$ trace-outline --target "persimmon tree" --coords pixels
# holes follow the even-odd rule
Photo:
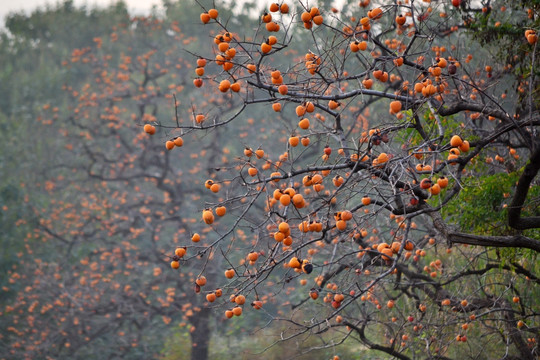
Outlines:
[[[270,3],[250,28],[235,26],[231,18],[220,14],[220,3],[200,9],[201,30],[211,35],[193,54],[193,84],[203,95],[218,88],[224,104],[241,104],[231,113],[211,103],[193,113],[193,107],[175,105],[180,121],[146,123],[148,137],[158,128],[175,130],[183,137],[183,147],[197,148],[196,136],[225,130],[237,136],[220,139],[228,148],[219,167],[201,188],[211,196],[199,201],[199,232],[207,231],[212,241],[195,255],[189,245],[180,265],[203,262],[202,274],[219,284],[227,299],[221,301],[224,316],[232,321],[248,312],[263,312],[266,320],[285,324],[275,340],[318,338],[321,343],[301,350],[307,352],[326,347],[338,356],[340,343],[352,341],[395,358],[492,358],[533,359],[538,356],[539,324],[537,258],[539,247],[538,171],[540,167],[538,72],[538,6],[526,1],[511,4],[501,1],[374,1],[347,2],[340,10],[307,1]],[[211,259],[222,255],[224,276],[212,274]],[[200,296],[215,297],[215,290],[200,284]],[[172,135],[166,144],[173,153],[175,140]],[[168,254],[175,255],[173,242]]]
[[[33,230],[37,220],[31,210],[32,204],[40,203],[48,197],[39,185],[41,181],[39,169],[55,160],[55,155],[64,144],[49,140],[57,137],[53,132],[37,131],[36,120],[43,104],[50,103],[57,113],[63,104],[57,99],[63,99],[62,85],[69,82],[74,88],[79,88],[78,81],[84,80],[80,73],[66,71],[61,63],[77,44],[92,43],[92,38],[110,34],[111,26],[128,18],[127,8],[121,4],[100,9],[76,8],[69,0],[55,6],[45,9],[37,9],[30,14],[12,13],[6,16],[3,27],[0,31],[0,61],[3,65],[0,74],[0,122],[3,132],[0,142],[0,172],[2,176],[2,183],[0,187],[0,203],[3,209],[0,215],[1,229],[0,240],[3,249],[0,269],[2,286],[7,286],[10,290],[4,292],[0,302],[0,308],[9,302],[20,284],[10,284],[7,271],[19,263],[19,258],[25,250],[23,239],[28,232]],[[78,30],[75,34],[69,31],[76,26]],[[27,142],[20,139],[34,139]]]
[[[199,212],[192,204],[209,196],[203,189],[208,169],[221,164],[219,142],[222,132],[218,131],[201,138],[199,143],[206,148],[169,152],[163,142],[171,137],[177,147],[183,145],[176,129],[159,129],[152,138],[143,133],[145,123],[177,121],[174,105],[186,104],[195,110],[205,102],[218,106],[226,113],[235,107],[235,102],[225,102],[210,92],[205,99],[192,98],[184,89],[191,86],[191,69],[180,47],[195,48],[196,39],[188,29],[185,33],[178,22],[150,16],[130,18],[126,16],[103,36],[96,36],[80,43],[63,62],[65,77],[64,94],[43,104],[32,130],[51,142],[43,148],[50,151],[44,164],[34,164],[37,181],[23,184],[37,189],[27,202],[39,224],[18,239],[21,249],[11,261],[2,291],[9,296],[0,313],[2,323],[1,346],[3,358],[140,358],[161,353],[173,325],[191,338],[191,359],[207,359],[212,329],[212,315],[203,305],[207,300],[192,291],[203,266],[198,263],[183,267],[178,273],[166,271],[185,255],[206,261],[207,287],[214,286],[219,262],[210,260],[208,252],[198,252],[210,244],[206,230],[194,237]],[[175,255],[168,254],[172,243],[179,246]],[[1,217],[3,223],[18,217]],[[190,251],[181,253],[188,245]]]
[[[268,338],[247,351],[267,358],[290,356],[347,356],[353,347],[355,354],[403,358],[454,358],[459,357],[532,359],[538,356],[538,156],[538,7],[532,3],[445,1],[375,1],[345,2],[339,9],[315,2],[270,2],[250,25],[221,3],[177,7],[166,1],[166,15],[130,19],[120,10],[118,25],[110,31],[84,32],[85,42],[74,42],[64,65],[65,97],[51,96],[55,86],[37,95],[46,103],[25,136],[40,156],[17,192],[6,186],[0,196],[11,204],[2,208],[1,225],[13,235],[7,274],[2,280],[0,351],[5,358],[149,357],[163,352],[164,342],[180,325],[190,333],[193,359],[206,358],[212,332],[240,334],[254,330]],[[13,93],[20,111],[10,118],[14,123],[30,103],[22,96],[33,80],[7,74],[25,82]],[[57,46],[46,36],[19,48],[49,51]],[[34,34],[34,26],[19,18],[22,34]],[[35,210],[31,216],[11,205],[21,201]],[[16,241],[37,218],[40,224]],[[279,356],[274,350],[284,343],[288,346]],[[224,346],[213,354],[235,351]],[[35,147],[46,137],[51,143]]]

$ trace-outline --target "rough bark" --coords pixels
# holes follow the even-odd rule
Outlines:
[[[194,331],[190,332],[192,345],[191,354],[191,360],[207,360],[209,351],[210,331],[210,327],[209,323],[210,319],[210,310],[203,308],[196,315],[190,318],[190,323],[195,327]]]
[[[529,162],[526,166],[518,182],[514,196],[508,210],[508,225],[516,229],[522,230],[540,227],[540,216],[526,217],[521,217],[521,212],[529,190],[531,182],[537,175],[540,168],[540,142],[537,142],[535,150],[531,156]]]
[[[438,211],[431,211],[427,213],[432,217],[434,228],[446,238],[449,246],[455,243],[491,247],[504,247],[525,248],[540,252],[540,241],[521,235],[495,236],[478,235],[459,232],[451,230],[442,218]],[[425,208],[429,205],[425,205],[423,207]]]

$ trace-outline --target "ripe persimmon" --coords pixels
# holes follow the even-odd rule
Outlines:
[[[200,87],[203,85],[203,80],[201,78],[197,78],[193,80],[193,82],[194,86],[199,88]]]
[[[207,189],[211,189],[210,188],[214,182],[212,181],[214,180],[209,179],[205,181],[205,186]]]
[[[292,257],[294,258],[291,258],[288,264],[290,268],[296,269],[301,267],[301,264],[298,258],[296,257]]]
[[[305,106],[303,105],[298,105],[295,110],[297,116],[300,117],[304,116],[307,110]]]
[[[180,137],[176,137],[173,142],[174,142],[175,146],[179,147],[183,146],[183,139]]]
[[[207,62],[206,59],[202,58],[198,58],[196,64],[197,62],[197,67],[201,67],[201,68],[205,67]]]
[[[340,213],[340,218],[345,221],[350,221],[353,217],[353,216],[352,212],[348,210],[345,210]]]
[[[263,305],[262,301],[258,300],[254,301],[250,304],[252,305],[254,309],[258,310],[262,308]]]
[[[414,249],[414,243],[408,240],[405,242],[404,249],[410,252],[411,251]]]
[[[358,43],[358,48],[360,51],[364,51],[366,50],[368,45],[366,41],[362,41]]]
[[[437,182],[430,187],[429,192],[433,195],[438,195],[440,193],[441,189]]]
[[[290,227],[288,223],[286,222],[281,222],[278,226],[279,231],[285,234],[289,232],[290,231]]]
[[[295,207],[299,209],[304,207],[305,205],[305,201],[302,195],[300,194],[296,194],[292,196],[292,201]]]
[[[468,141],[467,140],[463,140],[461,144],[460,146],[459,144],[459,149],[463,152],[468,152],[470,149],[470,145]]]
[[[362,85],[367,89],[371,89],[371,88],[373,84],[373,80],[368,78],[369,79],[365,79],[362,81]]]
[[[268,44],[272,46],[276,44],[277,43],[277,39],[276,36],[271,35],[270,37],[269,35],[267,42],[268,40]]]
[[[392,101],[390,104],[390,112],[393,114],[395,114],[402,110],[402,104],[401,102],[396,100],[397,101]]]
[[[225,276],[227,279],[231,279],[233,278],[235,274],[235,270],[233,269],[229,269],[224,272]]]
[[[386,163],[389,159],[389,157],[386,153],[382,152],[384,153],[379,154],[378,158],[377,156],[378,164],[382,164]]]
[[[289,143],[292,147],[296,147],[300,142],[300,138],[297,136],[291,136],[288,141]]]
[[[225,53],[226,57],[228,60],[233,59],[236,55],[236,49],[234,48],[229,48]]]
[[[423,189],[429,189],[431,187],[432,183],[431,179],[427,178],[423,178],[420,183],[420,187]]]
[[[206,12],[205,13],[201,13],[200,15],[200,19],[203,24],[207,24],[210,20],[211,19],[210,15]]]
[[[149,124],[145,124],[143,128],[145,132],[151,135],[155,134],[156,130],[156,129],[153,125]]]
[[[253,262],[257,260],[259,255],[257,252],[250,252],[247,256],[247,257],[249,261],[253,261]]]
[[[228,50],[229,48],[229,43],[225,42],[221,42],[218,46],[218,48],[220,52],[224,52]]]
[[[456,135],[453,135],[450,141],[450,145],[453,147],[459,147],[463,142],[460,136]]]
[[[261,16],[261,21],[265,23],[268,23],[272,21],[272,15],[266,12]]]
[[[212,224],[214,221],[214,216],[211,210],[205,209],[202,214],[203,221],[207,224]]]
[[[344,183],[344,179],[340,175],[336,175],[333,179],[333,182],[334,186],[338,187],[342,185]]]
[[[312,19],[312,17],[309,12],[306,11],[301,14],[301,20],[305,23],[310,22]]]
[[[246,299],[244,295],[237,295],[236,297],[235,295],[234,302],[238,305],[243,305],[245,303]]]
[[[273,238],[274,236],[274,240],[278,242],[282,242],[285,238],[286,237],[284,233],[277,231],[279,232],[274,233]]]
[[[221,92],[225,92],[228,91],[231,85],[230,81],[226,79],[225,79],[221,81],[219,85],[219,89]]]
[[[280,203],[284,206],[288,206],[289,205],[291,201],[291,197],[287,194],[282,194],[279,199]]]
[[[217,18],[219,14],[217,10],[215,9],[211,9],[208,11],[208,15],[209,15],[211,19],[217,19]]]
[[[448,186],[448,178],[447,178],[443,176],[438,179],[437,178],[437,183],[442,190]]]
[[[195,117],[195,121],[199,124],[201,124],[205,119],[205,115],[201,114],[197,114]]]
[[[306,130],[309,128],[310,124],[310,123],[309,119],[305,118],[303,118],[303,119],[299,121],[298,125],[301,129]]]
[[[321,15],[317,15],[312,18],[313,23],[319,26],[323,23],[324,20],[322,16]]]
[[[332,100],[330,100],[328,105],[331,110],[334,110],[335,109],[340,105],[339,102]]]
[[[383,14],[383,13],[382,9],[378,8],[375,8],[370,11],[368,11],[368,17],[371,19],[376,20],[381,18]]]
[[[394,254],[394,253],[391,248],[385,248],[380,251],[382,255],[382,259],[386,261],[390,261],[392,258]]]
[[[220,216],[221,217],[225,215],[226,213],[226,207],[224,206],[219,206],[221,207],[217,207],[215,211],[216,211],[216,215]]]
[[[238,316],[242,315],[242,308],[239,306],[237,306],[232,309],[232,313],[236,316]]]
[[[196,282],[196,284],[202,287],[203,286],[206,284],[207,280],[205,276],[202,275],[198,277],[195,282]]]
[[[179,257],[179,258],[183,258],[181,257],[185,256],[186,252],[186,248],[184,247],[180,247],[175,249],[175,255]]]
[[[267,42],[263,42],[261,45],[261,50],[263,54],[267,54],[268,53],[272,50],[272,46]]]
[[[393,62],[397,67],[398,65],[398,67],[403,65],[404,61],[403,57],[399,57],[395,59],[394,58]]]

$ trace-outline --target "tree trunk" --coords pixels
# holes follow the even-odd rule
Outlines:
[[[211,337],[209,324],[210,316],[210,311],[204,308],[197,312],[194,316],[190,317],[190,323],[196,328],[190,332],[192,345],[191,356],[191,360],[207,360],[208,358],[210,335]]]

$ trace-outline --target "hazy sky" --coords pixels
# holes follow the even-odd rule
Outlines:
[[[38,7],[43,7],[47,4],[52,5],[62,1],[50,0],[0,0],[0,17],[2,24],[4,21],[4,17],[10,12],[23,10],[27,13]],[[152,6],[161,4],[161,0],[124,0],[132,14],[141,14],[148,11]],[[105,6],[115,2],[112,0],[74,0],[75,5],[80,5],[85,4],[91,7],[95,5]]]

